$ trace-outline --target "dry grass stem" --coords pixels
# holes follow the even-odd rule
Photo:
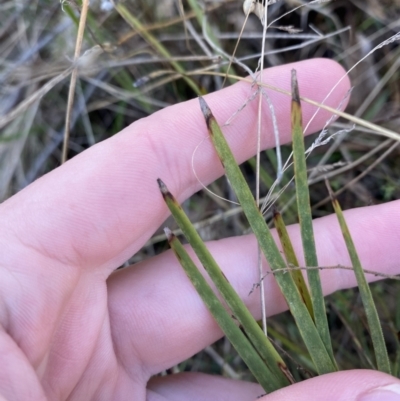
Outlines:
[[[76,85],[78,74],[78,66],[74,65],[71,76],[67,104],[65,122],[65,128],[63,145],[61,161],[62,164],[67,161],[68,153],[68,147],[70,134],[71,116],[74,102],[74,98]],[[77,62],[80,56],[82,47],[83,40],[88,12],[90,0],[82,0],[82,5],[77,36],[75,48],[74,58],[74,62]]]

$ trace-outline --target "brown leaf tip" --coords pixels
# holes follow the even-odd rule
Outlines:
[[[280,212],[278,208],[274,203],[272,206],[272,212],[274,219],[278,218],[280,216]]]
[[[292,69],[291,74],[291,78],[292,96],[292,100],[295,102],[300,103],[299,86],[298,87],[297,73],[295,69]]]
[[[169,191],[167,187],[163,181],[159,178],[158,177],[157,181],[159,188],[161,192],[164,197],[168,195],[170,195]]]
[[[204,117],[208,126],[209,122],[209,121],[212,116],[212,114],[211,110],[206,102],[203,97],[199,96],[199,101],[201,110]]]

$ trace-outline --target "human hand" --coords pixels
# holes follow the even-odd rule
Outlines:
[[[196,99],[163,110],[130,126],[117,135],[91,148],[35,182],[0,206],[0,240],[2,251],[0,257],[0,356],[0,400],[111,400],[115,401],[132,400],[253,400],[263,392],[258,385],[193,373],[149,379],[154,375],[191,356],[223,335],[191,285],[172,253],[168,252],[119,271],[113,271],[143,246],[168,215],[156,182],[161,177],[180,202],[201,188],[191,168],[191,157],[195,148],[206,135],[206,128]],[[400,227],[395,216],[399,216],[400,202],[392,202],[384,205],[348,211],[345,218],[353,234],[364,268],[391,274],[398,274]],[[358,395],[373,388],[399,382],[394,378],[377,372],[352,371],[327,375],[300,383],[266,396],[267,401],[301,400],[356,400]],[[252,235],[209,243],[209,248],[253,313],[259,317],[258,296],[246,296],[256,279],[256,241]],[[344,72],[336,63],[321,59],[270,69],[264,75],[268,82],[290,90],[290,69],[296,67],[302,95],[321,101]],[[320,265],[350,264],[335,216],[314,221]],[[223,129],[238,161],[242,162],[254,154],[257,106],[254,101],[246,107],[232,125]],[[218,121],[222,122],[232,115],[249,95],[249,86],[243,82],[205,97]],[[208,184],[224,173],[210,143],[205,142],[196,156],[196,171],[202,183]],[[325,294],[356,285],[353,272],[330,270],[322,273]],[[275,106],[283,143],[290,139],[289,97],[275,93],[270,93]],[[273,315],[287,308],[273,278],[265,280],[268,314]],[[344,80],[327,103],[336,107],[350,86]],[[313,132],[322,127],[330,115],[321,111],[309,129]],[[292,225],[289,230],[300,254],[301,244],[297,227]],[[306,123],[316,109],[305,103],[302,117]],[[273,146],[272,134],[262,139],[264,148]]]

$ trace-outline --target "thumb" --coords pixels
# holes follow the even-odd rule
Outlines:
[[[395,401],[400,401],[400,380],[389,375],[379,372],[367,370],[354,370],[333,373],[320,376],[286,387],[259,399],[261,401],[290,401],[294,400],[299,401]]]

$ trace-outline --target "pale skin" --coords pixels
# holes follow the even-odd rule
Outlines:
[[[161,177],[181,203],[202,187],[192,172],[191,159],[194,149],[206,135],[206,127],[196,99],[164,110],[133,124],[117,135],[93,147],[37,181],[0,206],[0,323],[0,400],[116,400],[161,401],[254,400],[264,392],[258,385],[195,373],[150,379],[156,374],[186,359],[221,337],[221,333],[170,251],[117,272],[114,270],[142,247],[169,214],[155,182]],[[388,274],[400,274],[400,225],[398,221],[400,206],[398,202],[347,211],[346,218],[365,268]],[[397,383],[397,379],[373,371],[349,371],[318,377],[266,396],[265,401],[300,400],[356,400],[359,395],[377,387]],[[257,279],[257,251],[253,235],[211,242],[208,246],[255,316],[259,318],[258,294],[247,295]],[[290,89],[290,69],[297,68],[301,95],[321,101],[345,71],[332,61],[318,59],[265,71],[264,77],[268,82]],[[257,101],[245,108],[231,126],[223,129],[239,163],[255,154]],[[350,264],[335,217],[329,216],[314,221],[320,265]],[[219,122],[225,122],[250,94],[248,84],[241,83],[205,97]],[[221,175],[223,171],[210,144],[206,142],[197,153],[195,167],[201,182],[206,185]],[[354,273],[342,270],[330,270],[321,273],[325,294],[355,285]],[[272,93],[283,142],[290,142],[289,97]],[[265,280],[267,309],[269,316],[287,308],[271,276]],[[344,79],[327,103],[335,108],[349,88],[349,82]],[[309,132],[319,130],[330,116],[322,111],[312,123]],[[274,146],[272,130],[267,130],[262,142],[263,148]],[[297,226],[288,228],[299,253],[301,248]],[[315,109],[304,104],[304,123],[309,120]],[[265,120],[269,118],[265,107]]]

